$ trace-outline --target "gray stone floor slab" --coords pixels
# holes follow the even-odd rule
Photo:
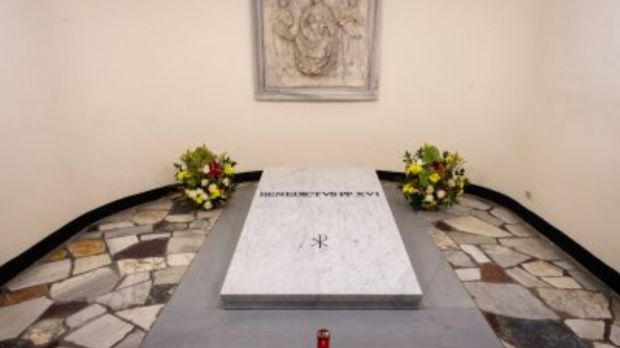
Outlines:
[[[428,234],[429,225],[410,211],[410,207],[401,200],[395,185],[387,184],[385,190],[404,242],[425,294],[418,310],[224,310],[218,294],[244,221],[239,216],[246,216],[255,185],[248,185],[240,188],[211,233],[209,242],[204,244],[181,284],[144,341],[142,348],[189,348],[198,347],[221,348],[250,347],[257,348],[310,347],[315,345],[315,331],[323,326],[333,330],[332,346],[340,348],[365,347],[417,348],[500,348],[501,344],[456,277]]]
[[[458,269],[455,271],[460,280],[465,282],[466,281],[477,281],[481,279],[481,273],[479,268],[465,268],[461,269]]]
[[[542,288],[538,290],[541,297],[546,303],[557,311],[566,313],[576,318],[611,319],[612,315],[609,307],[610,303],[608,298],[601,294],[582,290],[567,290]]]
[[[99,231],[109,231],[119,229],[129,228],[134,226],[133,222],[125,221],[113,221],[109,222],[103,223],[99,225]],[[131,220],[132,212],[128,211],[123,214],[117,214],[109,218],[112,220],[120,219],[124,219]]]
[[[582,288],[573,278],[569,277],[542,277],[541,279],[557,288],[564,289],[582,289]]]
[[[74,328],[78,327],[82,325],[88,321],[106,313],[106,308],[98,304],[93,304],[67,318],[65,322],[70,328]]]
[[[522,285],[529,288],[542,287],[549,287],[549,285],[540,280],[536,277],[524,270],[516,267],[506,270],[506,273],[510,276],[516,281]]]
[[[47,298],[41,297],[36,299],[35,299],[10,306],[0,308],[0,341],[14,338],[27,328],[30,325],[44,312],[54,303]]]
[[[478,264],[488,263],[491,261],[477,246],[473,245],[461,245],[461,249],[475,260]]]
[[[111,259],[108,253],[87,257],[79,258],[75,260],[73,272],[74,275],[80,274],[111,264]]]
[[[616,324],[612,325],[611,326],[610,333],[609,337],[611,342],[619,346],[620,346],[620,325],[614,325]]]
[[[473,267],[477,265],[471,260],[471,259],[468,255],[461,251],[448,251],[444,253],[444,254],[448,262],[456,267]]]
[[[491,208],[490,206],[479,199],[473,196],[468,195],[464,195],[458,199],[459,203],[459,204],[472,208],[480,210],[487,210]]]
[[[545,260],[558,260],[564,258],[558,248],[554,247],[550,242],[537,238],[507,238],[499,240],[501,244],[513,248],[522,253]]]
[[[166,263],[164,258],[160,257],[149,257],[151,258],[137,259],[131,259],[121,260],[117,262],[117,266],[119,270],[120,275],[124,276],[126,275],[130,275],[162,269],[167,267]]]
[[[471,211],[470,209],[469,215],[471,215],[485,222],[494,226],[499,227],[504,224],[504,221],[490,214],[489,212],[472,209]]]
[[[169,266],[187,266],[191,264],[193,260],[196,255],[195,253],[185,253],[181,254],[176,254],[168,255],[166,261]]]
[[[431,236],[434,240],[436,245],[442,250],[458,250],[459,248],[457,244],[449,237],[447,233],[442,231],[435,228],[432,228],[429,232]]]
[[[106,238],[115,238],[127,236],[134,236],[140,234],[149,233],[153,231],[153,225],[142,225],[140,226],[128,227],[126,228],[107,231],[105,233]]]
[[[202,245],[204,240],[204,236],[200,236],[178,237],[174,236],[169,240],[167,252],[169,254],[190,253],[198,251]]]
[[[82,299],[90,299],[102,294],[106,293],[112,290],[118,281],[119,278],[116,272],[109,267],[106,267],[76,276],[55,284],[51,287],[50,292],[51,298],[57,301],[72,301]]]
[[[106,239],[106,243],[111,254],[113,255],[139,242],[138,237],[134,235],[126,236]]]
[[[43,346],[47,345],[54,339],[55,339],[67,331],[63,325],[63,318],[54,318],[40,321],[33,325],[29,327],[27,331],[21,337],[29,340],[37,346]]]
[[[88,348],[109,348],[124,338],[127,334],[133,330],[133,326],[110,314],[107,314],[87,324],[78,330],[65,337],[65,340]]]
[[[498,245],[482,245],[481,247],[486,254],[498,264],[504,268],[515,266],[521,263],[530,259],[531,257],[520,253],[506,247]]]
[[[152,285],[152,281],[147,281],[133,286],[124,288],[101,296],[96,299],[97,302],[106,306],[114,310],[119,310],[138,305],[143,305],[148,298]]]
[[[133,217],[134,222],[139,225],[145,225],[154,224],[164,219],[168,212],[165,210],[142,210],[136,212]]]
[[[573,319],[565,320],[565,324],[579,336],[579,337],[592,340],[601,340],[604,338],[605,328],[605,322],[601,320],[589,320]]]
[[[528,320],[498,316],[491,319],[505,340],[515,348],[590,348],[588,344],[580,340],[576,334],[560,321],[552,320]]]
[[[117,286],[117,289],[120,289],[138,284],[150,280],[150,273],[148,272],[141,272],[143,273],[138,273],[129,275],[125,277],[124,278],[121,283]]]
[[[138,307],[125,310],[116,313],[116,315],[138,326],[147,331],[150,329],[163,305],[151,305],[153,306]]]
[[[449,235],[450,238],[459,244],[498,244],[495,238],[481,236],[468,233],[460,232],[450,232]]]
[[[51,262],[39,265],[33,266],[10,281],[6,286],[12,291],[37,285],[54,282],[68,277],[71,271],[71,261],[67,259],[62,261]]]
[[[498,207],[497,207],[492,210],[491,209],[491,214],[496,217],[508,224],[514,224],[518,222],[519,222],[519,218],[514,215],[513,213],[508,210],[504,208]]]
[[[135,331],[131,333],[119,343],[113,348],[139,348],[146,334],[144,331],[140,330],[135,330]]]
[[[525,288],[515,284],[498,284],[477,282],[464,284],[480,308],[484,311],[500,315],[516,318],[537,320],[548,319],[560,319],[557,315],[548,308]]]
[[[173,267],[169,267],[165,269],[153,272],[154,285],[171,284],[178,284],[181,280],[187,269],[187,266],[177,266]]]
[[[558,267],[554,266],[554,265],[544,261],[532,261],[534,262],[529,262],[522,265],[524,269],[525,269],[529,272],[535,276],[543,277],[561,277],[563,274],[563,270]]]
[[[518,237],[529,237],[537,234],[538,233],[529,226],[524,223],[518,223],[516,224],[510,224],[506,225],[506,228],[513,234]]]
[[[446,219],[445,222],[453,228],[460,231],[482,236],[494,238],[509,237],[511,236],[511,234],[497,227],[487,223],[483,221],[478,218],[469,215],[467,216],[463,216],[452,218]]]

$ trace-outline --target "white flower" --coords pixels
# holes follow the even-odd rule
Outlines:
[[[213,207],[213,205],[211,201],[209,200],[207,200],[204,204],[203,206],[205,210],[211,210]]]
[[[437,190],[437,197],[440,199],[444,198],[446,194],[447,193],[443,190],[439,190],[438,192]]]
[[[230,179],[228,178],[224,178],[222,181],[223,185],[226,186],[230,186]]]
[[[187,165],[184,161],[180,160],[176,162],[175,161],[174,165],[184,171],[185,170],[187,170]]]
[[[424,201],[429,203],[434,201],[434,199],[432,195],[431,194],[427,194],[429,195],[426,195]]]
[[[197,192],[194,190],[187,190],[186,192],[188,197],[193,199],[197,196]]]
[[[208,180],[206,179],[202,179],[201,184],[202,187],[206,187],[208,184]]]
[[[205,174],[208,174],[210,170],[208,163],[207,165],[206,165],[202,168],[202,172]]]
[[[426,190],[426,193],[431,194],[434,192],[434,187],[431,185],[429,185]]]
[[[454,179],[450,179],[448,182],[448,186],[451,187],[457,186],[456,185],[456,183]]]

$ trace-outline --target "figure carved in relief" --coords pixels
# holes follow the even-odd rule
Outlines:
[[[364,61],[362,55],[364,51],[364,35],[365,21],[364,16],[360,11],[360,0],[346,0],[346,5],[339,14],[338,21],[342,31],[342,48],[343,52],[342,57],[343,68],[345,76],[358,73],[360,77],[363,77],[365,72]]]
[[[279,79],[288,74],[293,68],[293,57],[292,46],[294,38],[293,29],[295,24],[295,20],[293,15],[289,8],[290,0],[277,0],[277,5],[271,16],[273,39],[273,45],[275,62],[274,67],[277,73]]]
[[[338,26],[336,18],[331,8],[321,0],[312,0],[310,5],[303,9],[299,21],[299,28],[295,40],[295,46],[294,53],[297,70],[304,75],[314,77],[329,75],[334,69],[338,60]]]

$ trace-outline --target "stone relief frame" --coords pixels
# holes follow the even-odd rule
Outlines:
[[[254,0],[256,69],[256,78],[255,97],[259,100],[377,100],[378,96],[378,36],[380,8],[380,0]]]

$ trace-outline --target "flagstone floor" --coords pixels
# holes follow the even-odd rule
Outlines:
[[[138,347],[163,307],[168,301],[219,215],[219,210],[211,212],[198,211],[173,203],[169,197],[127,210],[98,222],[3,286],[0,291],[0,348],[17,347],[48,347],[127,348]],[[429,232],[478,306],[507,348],[610,348],[620,346],[620,303],[619,298],[538,233],[504,208],[472,196],[466,196],[458,206],[441,213],[418,213],[432,225]]]

